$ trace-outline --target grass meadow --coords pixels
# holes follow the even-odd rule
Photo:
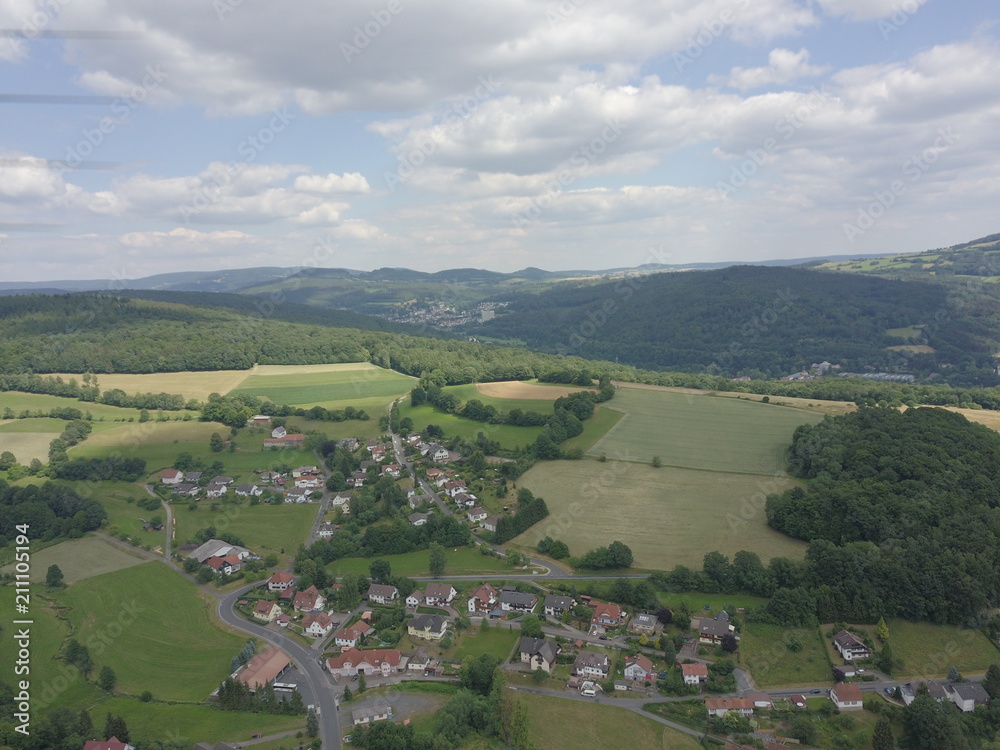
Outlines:
[[[538,747],[548,750],[576,750],[583,747],[595,747],[614,748],[626,746],[634,748],[655,748],[659,750],[697,750],[702,746],[693,738],[625,708],[545,695],[522,695],[522,699],[528,710],[530,739]]]
[[[245,643],[246,637],[222,629],[215,622],[214,605],[194,584],[163,564],[150,562],[82,580],[57,594],[57,600],[68,608],[66,615],[72,624],[74,637],[87,646],[95,665],[95,675],[103,665],[111,667],[117,675],[117,691],[136,696],[148,688],[158,699],[203,702],[229,673],[231,660]]]
[[[742,549],[756,552],[765,562],[774,556],[802,559],[807,545],[768,528],[763,507],[766,494],[783,491],[796,483],[785,475],[753,477],[743,474],[665,467],[659,468],[621,461],[583,461],[546,462],[536,465],[516,482],[545,499],[551,515],[514,540],[516,546],[533,548],[546,534],[567,543],[574,556],[619,539],[632,548],[637,568],[668,569],[680,563],[700,569],[705,552],[717,550],[729,556]]]
[[[61,542],[33,553],[32,557],[31,582],[43,585],[49,567],[54,564],[58,566],[64,575],[64,582],[68,585],[90,578],[141,564],[147,562],[147,558],[123,550],[96,536],[85,536],[78,539]],[[1,572],[13,572],[13,566],[6,566]]]
[[[726,399],[622,386],[607,407],[626,414],[607,434],[590,448],[588,455],[649,463],[655,455],[667,466],[735,473],[770,474],[784,470],[786,450],[796,427],[802,424],[819,422],[821,416],[807,411],[746,400]]]
[[[498,442],[505,448],[514,448],[528,445],[534,442],[542,431],[543,427],[526,427],[503,425],[493,425],[461,418],[441,411],[428,404],[412,407],[409,403],[409,398],[404,398],[400,405],[400,418],[410,417],[413,421],[415,431],[422,432],[430,423],[440,427],[448,438],[457,436],[469,441],[475,441],[479,433],[483,433],[487,439]]]
[[[447,559],[443,577],[446,579],[449,575],[469,575],[483,573],[514,572],[502,559],[482,555],[476,548],[460,547],[456,549],[446,549]],[[390,563],[394,575],[409,577],[430,576],[429,549],[414,552],[380,557]],[[369,566],[374,558],[344,558],[329,564],[328,569],[335,575],[340,576],[348,574],[369,575]]]
[[[383,406],[413,388],[417,381],[411,377],[366,363],[302,366],[260,366],[235,390],[264,397],[276,403],[305,407],[319,405],[329,408],[342,408],[349,405],[368,410],[368,406],[359,407],[357,402],[364,399],[369,406],[376,397]]]
[[[0,453],[10,451],[19,463],[26,465],[36,458],[44,463],[48,461],[49,444],[65,429],[66,421],[46,418],[44,419],[25,419],[0,422]]]
[[[139,417],[140,410],[80,401],[76,399],[43,394],[37,394],[9,391],[0,392],[0,411],[9,407],[18,415],[25,410],[35,411],[39,410],[47,412],[53,408],[76,408],[85,414],[89,412],[95,420],[112,421]]]
[[[827,651],[817,628],[786,628],[782,626],[757,623],[746,623],[742,629],[738,664],[750,672],[756,685],[761,688],[792,687],[832,682],[832,673]],[[796,653],[787,647],[792,638],[796,638],[803,648]]]
[[[254,372],[253,370],[224,370],[220,371],[189,371],[143,374],[97,374],[98,387],[103,392],[118,388],[128,394],[145,393],[154,393],[181,394],[187,399],[206,400],[211,393],[225,394],[236,388]],[[64,380],[75,379],[81,383],[81,376],[72,374],[60,374]]]

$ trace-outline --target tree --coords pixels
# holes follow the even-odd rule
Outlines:
[[[311,738],[316,738],[319,734],[319,722],[314,708],[310,708],[308,711],[306,721],[306,733]]]
[[[223,451],[225,444],[223,438],[219,433],[213,432],[210,437],[210,448],[212,452],[217,453]]]
[[[522,636],[534,638],[542,638],[543,636],[541,621],[535,614],[529,614],[520,619]]]
[[[144,408],[140,410],[140,414],[137,422],[143,423],[148,422],[150,418],[149,413],[147,409]]]
[[[896,750],[897,746],[892,730],[891,722],[888,717],[883,715],[879,719],[874,729],[872,740],[872,750]]]
[[[364,672],[358,672],[358,681],[357,690],[358,694],[363,694],[366,690],[366,677]]]
[[[631,549],[626,545],[619,541],[613,541],[608,547],[608,552],[610,567],[615,568],[628,568],[632,566],[633,560],[633,554]]]
[[[100,688],[110,693],[114,689],[116,682],[116,675],[112,668],[108,666],[103,666],[100,671],[97,683]]]
[[[473,659],[464,659],[460,671],[461,685],[482,695],[488,695],[493,687],[494,671],[501,660],[489,653],[484,653]]]
[[[733,653],[739,648],[739,644],[734,633],[726,633],[721,640],[721,646],[722,650],[728,653]]]
[[[983,687],[992,699],[996,699],[1000,694],[1000,666],[993,664],[987,670],[983,684]]]
[[[536,685],[540,685],[545,682],[549,675],[541,668],[536,668],[531,675],[532,680]]]
[[[883,617],[880,617],[876,627],[876,634],[879,639],[884,642],[888,640],[890,636],[890,631]]]
[[[64,575],[58,565],[53,564],[48,567],[45,582],[46,587],[51,588],[59,588],[63,586],[64,579]]]
[[[104,739],[107,740],[115,737],[120,741],[126,743],[130,742],[130,734],[126,723],[123,717],[119,716],[114,716],[109,712],[106,717]]]
[[[890,643],[886,643],[876,658],[876,664],[878,668],[887,675],[891,676],[894,666],[894,657]]]
[[[369,570],[371,577],[376,583],[385,584],[389,581],[392,575],[391,570],[391,563],[383,559],[376,559],[371,562],[369,566]]]
[[[953,665],[950,668],[947,676],[949,681],[954,683],[961,682],[963,678],[962,677],[957,667]]]
[[[660,456],[653,456],[652,461],[652,466],[655,468],[659,468],[663,465]]]
[[[0,455],[0,471],[5,471],[13,466],[17,463],[16,459],[13,453],[9,451],[3,451]]]
[[[77,733],[84,737],[92,737],[94,728],[93,721],[89,713],[86,709],[82,709],[79,715],[77,726]]]
[[[443,546],[434,541],[430,546],[430,571],[432,576],[438,578],[444,573],[446,565],[446,556]]]
[[[904,737],[904,746],[909,750],[964,750],[966,744],[953,707],[942,705],[928,694],[918,694],[903,713]]]
[[[352,699],[353,695],[351,690],[349,686],[346,686],[343,693],[343,697],[342,699],[344,703],[348,702]]]

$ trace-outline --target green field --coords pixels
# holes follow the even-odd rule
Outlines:
[[[49,566],[56,564],[64,574],[64,582],[68,585],[85,579],[137,565],[147,561],[145,557],[125,551],[97,536],[86,536],[79,539],[67,541],[33,552],[32,559],[31,581],[35,583],[44,583]],[[12,566],[6,566],[1,572],[12,572]]]
[[[359,408],[355,403],[363,399],[369,403],[376,398],[383,404],[387,404],[395,397],[405,394],[414,387],[417,379],[365,363],[344,365],[328,365],[305,367],[259,367],[233,393],[251,393],[265,398],[279,405],[307,406],[320,405],[329,408],[342,408],[349,405]]]
[[[231,658],[244,646],[245,637],[225,631],[216,625],[213,602],[206,601],[197,586],[160,562],[140,565],[86,579],[57,594],[57,599],[69,608],[67,615],[73,625],[74,637],[88,647],[96,672],[103,666],[109,666],[116,672],[118,692],[136,696],[148,689],[159,699],[202,702],[229,673]]]
[[[611,460],[603,462],[585,460],[538,463],[516,482],[545,499],[551,515],[512,541],[516,546],[533,548],[546,535],[566,542],[574,556],[619,539],[632,548],[636,568],[665,569],[682,564],[700,569],[705,552],[716,550],[730,556],[742,549],[755,551],[765,562],[773,557],[803,558],[807,544],[780,534],[767,526],[764,505],[766,494],[782,491],[794,485],[794,481],[784,476],[760,476],[664,467],[657,469],[646,465]]]
[[[447,557],[444,579],[451,575],[468,575],[480,573],[512,572],[511,568],[501,559],[482,555],[477,549],[469,547],[460,547],[456,549],[446,549]],[[379,557],[390,562],[393,574],[407,577],[430,576],[429,560],[430,550],[421,550],[415,552]],[[328,569],[335,575],[340,576],[348,574],[369,576],[369,566],[373,558],[344,558],[329,564]]]
[[[528,708],[530,739],[538,747],[547,750],[577,750],[584,747],[605,748],[629,747],[638,750],[652,749],[661,750],[698,750],[701,746],[694,738],[669,728],[625,708],[545,695],[523,694],[520,698]]]
[[[85,414],[89,412],[95,420],[103,419],[107,421],[137,419],[140,413],[138,409],[123,408],[90,402],[83,402],[73,398],[68,398],[42,394],[34,394],[11,391],[0,392],[0,411],[8,407],[18,414],[25,410],[35,411],[40,410],[47,412],[53,408],[76,408]]]
[[[832,674],[825,647],[817,628],[792,629],[780,626],[757,623],[748,623],[742,629],[738,663],[752,674],[755,684],[761,688],[813,685],[832,682]],[[796,638],[803,648],[798,653],[788,648],[792,638]]]
[[[502,662],[506,662],[510,656],[515,645],[520,640],[520,631],[506,628],[501,624],[492,624],[487,631],[479,631],[474,635],[466,633],[456,645],[450,656],[461,660],[473,659],[484,653],[488,653],[494,656]]]
[[[461,418],[457,416],[443,412],[428,404],[412,407],[409,403],[409,398],[404,398],[400,405],[400,418],[410,417],[413,421],[415,431],[421,432],[425,430],[428,424],[433,424],[441,428],[448,438],[456,436],[468,441],[474,441],[480,432],[489,440],[496,441],[506,448],[514,448],[529,445],[536,440],[543,427],[525,427],[505,425],[493,425]]]
[[[567,455],[577,449],[586,453],[614,427],[625,415],[607,405],[598,405],[592,418],[584,422],[584,430],[580,435],[569,439],[560,444],[560,449]]]
[[[88,483],[69,483],[79,492],[93,493],[93,498],[100,502],[108,514],[107,525],[100,530],[116,537],[126,534],[134,545],[147,546],[152,550],[163,545],[166,539],[166,531],[143,531],[143,523],[158,514],[163,523],[166,524],[166,511],[161,507],[154,511],[140,507],[135,503],[136,499],[148,497],[145,488],[139,484],[104,481],[95,487]]]
[[[471,400],[476,399],[485,405],[491,405],[503,412],[508,412],[516,408],[525,411],[531,411],[547,415],[553,414],[553,403],[562,393],[562,388],[553,388],[551,400],[496,397],[484,394],[477,389],[477,384],[458,385],[445,387],[445,392],[453,393],[464,403]]]
[[[607,407],[626,414],[610,431],[589,450],[587,454],[629,461],[650,462],[655,455],[667,466],[735,473],[770,474],[784,470],[786,450],[797,425],[821,421],[820,415],[803,410],[750,401],[622,386]]]
[[[0,452],[10,451],[20,464],[26,465],[36,458],[44,463],[48,461],[49,444],[63,431],[67,423],[63,420],[44,418],[31,418],[5,421],[0,421]]]
[[[176,539],[181,543],[186,543],[199,530],[213,525],[219,533],[225,532],[236,534],[251,550],[264,557],[273,552],[279,556],[279,567],[285,567],[300,545],[305,543],[316,517],[319,505],[315,504],[248,505],[220,504],[217,511],[213,512],[210,507],[210,501],[202,501],[196,511],[190,511],[186,504],[175,505],[173,510],[176,528]]]

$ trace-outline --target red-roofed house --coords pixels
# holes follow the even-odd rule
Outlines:
[[[281,610],[277,602],[271,601],[259,601],[255,607],[253,614],[254,618],[266,622],[272,622],[281,614]]]
[[[456,590],[451,584],[435,582],[432,582],[427,585],[425,592],[425,600],[428,606],[449,605],[457,594]]]
[[[353,625],[343,628],[336,633],[334,638],[336,645],[342,648],[355,648],[361,640],[372,629],[365,621],[359,621]]]
[[[681,665],[682,675],[684,680],[684,684],[689,685],[697,685],[707,681],[708,675],[708,668],[706,664],[699,663],[689,664],[686,663]]]
[[[707,711],[709,716],[725,716],[729,711],[733,711],[747,717],[752,716],[754,710],[753,701],[745,698],[716,698],[708,697],[705,701]]]
[[[225,575],[230,575],[239,570],[242,566],[242,562],[238,555],[234,554],[230,554],[223,557],[212,557],[205,561],[205,564],[217,572],[221,572]]]
[[[606,603],[596,603],[591,622],[591,625],[605,628],[619,626],[624,622],[625,616],[624,611],[617,605]]]
[[[84,746],[84,750],[136,750],[133,745],[120,741],[115,736],[107,740],[95,740],[87,741]]]
[[[166,469],[162,471],[161,480],[162,484],[170,484],[172,485],[181,483],[183,481],[184,475],[181,471],[174,469]]]
[[[486,613],[494,609],[496,605],[498,597],[498,593],[496,589],[488,584],[484,584],[471,595],[468,601],[468,611],[471,613]]]
[[[332,630],[334,626],[334,622],[330,616],[325,613],[307,614],[303,616],[302,623],[303,630],[305,634],[311,637],[323,637],[329,634]]]
[[[295,578],[293,574],[282,571],[277,571],[267,581],[267,587],[269,591],[273,592],[286,590],[293,585]]]
[[[399,670],[401,661],[401,652],[394,649],[384,649],[360,651],[349,647],[340,656],[328,659],[327,664],[330,673],[342,676],[350,676],[362,672],[369,677],[375,674],[387,677]]]
[[[626,658],[624,673],[625,679],[636,680],[645,680],[650,678],[653,674],[653,663],[649,658],[640,653]]]
[[[313,585],[303,591],[298,592],[295,596],[293,602],[293,606],[296,611],[310,612],[311,611],[321,611],[326,601],[317,588]]]
[[[840,710],[861,710],[863,707],[863,697],[860,687],[855,683],[850,683],[842,682],[836,684],[830,691],[829,697]]]

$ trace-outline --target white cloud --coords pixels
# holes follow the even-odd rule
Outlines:
[[[330,194],[348,194],[352,193],[363,194],[369,193],[371,189],[365,177],[358,172],[339,175],[332,173],[325,175],[303,175],[296,178],[294,186],[297,191],[309,193]]]
[[[860,21],[866,21],[890,17],[897,14],[904,18],[918,11],[920,7],[926,4],[930,0],[816,0],[826,14],[833,16],[846,16],[849,20]]]
[[[810,53],[803,48],[796,52],[778,47],[769,53],[767,66],[752,68],[737,67],[732,69],[728,77],[714,76],[711,80],[715,83],[725,81],[727,85],[742,91],[777,84],[784,84],[802,78],[819,76],[831,70],[831,66],[815,66],[809,64]]]

